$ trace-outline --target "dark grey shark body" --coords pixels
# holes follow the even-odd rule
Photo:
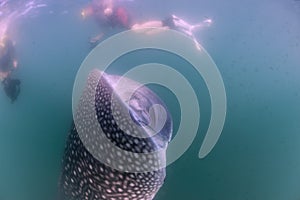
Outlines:
[[[97,136],[91,140],[87,139],[88,143],[91,148],[87,147],[86,139],[81,138],[74,124],[68,137],[63,162],[62,176],[60,182],[60,199],[65,200],[94,200],[98,199],[105,200],[152,200],[164,181],[165,177],[165,168],[150,170],[143,172],[129,172],[111,167],[97,159],[93,153],[93,149],[101,153],[113,151],[113,149],[103,148],[106,144]],[[159,104],[165,107],[162,101],[152,92],[148,88],[144,87],[139,88],[134,94],[132,98],[133,106],[125,107],[129,110],[131,117],[131,122],[124,116],[123,124],[117,124],[112,113],[112,106],[124,107],[122,96],[119,96],[117,101],[112,101],[112,95],[115,89],[112,84],[120,78],[116,76],[103,75],[99,81],[98,79],[101,74],[99,71],[94,71],[90,76],[87,85],[87,87],[79,105],[83,110],[84,116],[79,116],[79,121],[83,124],[79,124],[80,131],[87,132],[86,138],[91,135],[89,119],[95,117],[103,130],[102,134],[114,145],[126,152],[141,153],[149,153],[163,149],[163,157],[172,132],[172,122],[171,117],[168,112],[166,122],[160,132],[150,137],[144,138],[138,137],[124,132],[124,125],[126,130],[137,131],[129,124],[134,123],[141,126],[149,124],[149,108],[154,104]],[[88,95],[92,86],[89,90],[89,83],[97,81],[94,106],[96,111],[96,116],[90,115],[84,112],[85,107],[91,103],[86,101],[85,95]],[[125,163],[121,160],[133,162],[131,157],[124,157],[118,158],[111,156],[108,160],[114,160],[118,159],[120,163]],[[125,111],[120,108],[120,112],[117,117],[123,119],[123,112]],[[143,163],[139,163],[131,166],[139,168]],[[119,126],[122,126],[122,131]]]

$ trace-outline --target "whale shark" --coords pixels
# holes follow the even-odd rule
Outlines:
[[[152,91],[147,87],[131,79],[115,75],[111,75],[95,69],[89,74],[83,91],[78,104],[76,112],[73,116],[73,122],[66,141],[66,145],[64,155],[62,161],[62,171],[59,183],[59,200],[152,200],[163,185],[166,175],[166,150],[172,136],[172,130],[173,124],[171,115],[163,101]]]

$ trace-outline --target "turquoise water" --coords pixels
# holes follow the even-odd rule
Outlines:
[[[201,83],[194,87],[202,92],[198,96],[201,107],[201,118],[200,127],[196,138],[188,150],[183,156],[167,168],[167,177],[164,185],[157,195],[155,200],[179,200],[184,199],[201,200],[300,200],[300,160],[299,156],[300,146],[300,46],[300,2],[291,0],[280,1],[269,0],[244,2],[235,0],[229,1],[205,1],[193,0],[185,1],[173,0],[157,1],[136,0],[131,2],[123,2],[131,11],[135,20],[160,19],[172,13],[194,22],[200,21],[206,17],[212,18],[214,22],[212,26],[197,33],[197,37],[216,63],[224,80],[228,101],[227,119],[220,140],[210,154],[203,160],[198,159],[198,153],[209,123],[210,115],[210,105],[209,94],[201,77],[196,76],[185,62],[176,60],[170,55],[158,57],[156,52],[141,52],[145,57],[131,55],[119,62],[127,67],[146,62],[155,57],[159,61],[180,69],[188,77],[192,84]],[[48,6],[39,9],[31,15],[18,20],[11,33],[16,43],[17,55],[19,59],[19,69],[15,72],[22,82],[21,93],[16,103],[11,104],[2,91],[0,95],[0,137],[0,200],[53,200],[56,192],[65,140],[72,121],[72,89],[76,74],[82,61],[90,51],[88,41],[90,36],[96,35],[101,29],[93,20],[81,20],[80,11],[86,1],[65,1],[55,2],[45,2]],[[177,104],[171,105],[173,95],[162,92],[159,88],[155,88],[167,103],[174,119],[176,131],[180,116]],[[120,74],[123,69],[115,69]]]

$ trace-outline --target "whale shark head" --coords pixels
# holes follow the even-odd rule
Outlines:
[[[99,199],[120,200],[149,200],[153,199],[155,195],[163,184],[165,177],[166,148],[171,138],[172,132],[172,121],[170,113],[167,110],[166,106],[155,93],[148,88],[132,80],[118,76],[110,75],[94,69],[90,74],[87,81],[85,89],[81,97],[70,133],[67,140],[63,162],[62,174],[60,180],[60,199],[67,200]]]

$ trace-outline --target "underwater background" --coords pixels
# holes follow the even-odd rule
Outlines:
[[[193,143],[180,159],[167,167],[167,178],[154,200],[300,200],[300,46],[300,0],[254,0],[250,1],[192,0],[183,1],[177,0],[137,0],[123,2],[131,12],[135,20],[161,19],[173,13],[195,23],[209,17],[213,19],[213,25],[196,33],[197,38],[215,62],[223,78],[226,90],[228,110],[224,129],[219,141],[211,153],[204,159],[198,159],[198,153],[209,124],[210,116],[210,97],[202,77],[195,76],[190,66],[171,55],[158,56],[159,52],[138,52],[114,63],[116,72],[121,74],[124,69],[140,64],[154,61],[178,68],[190,81],[197,91],[202,91],[198,96],[201,107],[201,120],[197,136]],[[53,1],[41,1],[47,6],[39,8],[19,19],[9,31],[15,43],[19,65],[15,75],[21,79],[21,93],[17,101],[12,105],[1,89],[0,99],[0,200],[55,200],[65,141],[72,122],[72,90],[76,74],[82,62],[91,50],[88,41],[90,37],[98,34],[102,29],[92,20],[83,20],[79,14],[88,1],[71,0]],[[180,121],[180,111],[177,104],[172,104],[174,96],[154,87],[167,104],[173,117],[175,132]],[[21,2],[16,0],[9,3]]]

